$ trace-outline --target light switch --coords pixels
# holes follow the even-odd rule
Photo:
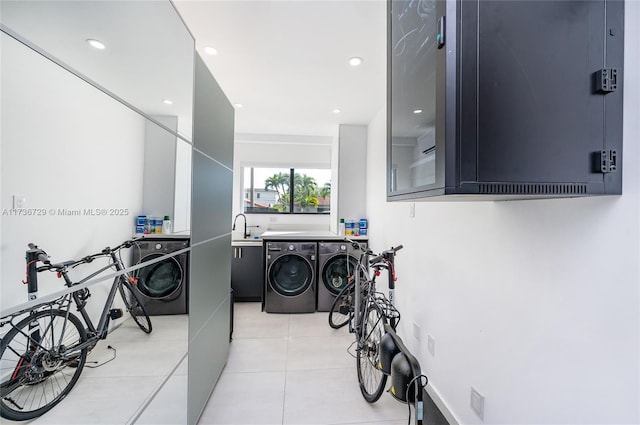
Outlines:
[[[13,195],[13,209],[21,209],[26,208],[26,197],[23,195]]]

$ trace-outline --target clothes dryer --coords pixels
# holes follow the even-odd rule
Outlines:
[[[309,313],[315,311],[316,301],[316,281],[315,276],[317,243],[313,242],[289,242],[271,241],[266,243],[265,292],[265,311],[272,313]]]
[[[184,314],[188,313],[188,267],[189,251],[154,262],[152,261],[175,252],[189,247],[189,239],[168,239],[144,239],[137,242],[137,246],[132,247],[132,264],[151,263],[134,271],[133,275],[137,280],[137,284],[133,287],[149,315],[161,315]]]
[[[328,312],[337,294],[347,285],[349,277],[354,275],[360,256],[366,249],[366,242],[357,243],[353,244],[345,241],[337,242],[318,242],[318,268],[319,272],[318,281],[317,311]]]

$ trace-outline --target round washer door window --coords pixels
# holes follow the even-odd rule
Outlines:
[[[330,292],[337,295],[348,283],[348,277],[353,276],[357,267],[357,260],[351,256],[341,255],[330,258],[324,265],[322,273],[322,279],[325,286]]]
[[[172,257],[144,267],[138,270],[137,279],[138,279],[137,288],[146,296],[156,299],[164,299],[169,298],[180,289],[182,283],[183,273],[182,268],[178,261]],[[165,254],[152,254],[143,258],[141,262],[149,261],[164,255]]]
[[[299,255],[292,254],[288,254],[279,257],[272,263],[269,269],[269,282],[274,290],[284,296],[294,296],[302,294],[312,284],[313,276],[313,272],[309,262]]]

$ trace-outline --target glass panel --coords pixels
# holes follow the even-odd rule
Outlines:
[[[391,5],[391,32],[390,36],[391,70],[391,149],[390,192],[405,191],[416,187],[434,184],[436,180],[435,142],[436,98],[436,58],[437,44],[436,40],[437,24],[436,1],[394,1]]]
[[[258,168],[244,167],[243,192],[244,212],[251,213],[281,213],[290,211],[289,203],[290,199],[290,168]]]
[[[138,288],[143,294],[156,299],[168,297],[172,295],[180,286],[182,280],[183,272],[178,262],[175,259],[171,258],[143,267],[138,270],[137,276],[138,280]],[[165,254],[153,254],[142,259],[141,261],[150,261]]]
[[[327,169],[296,169],[294,179],[294,212],[313,213],[319,212],[326,213],[330,213],[331,181],[331,170]]]
[[[295,255],[284,255],[276,260],[272,265],[269,271],[269,281],[273,283],[275,290],[284,295],[293,296],[301,294],[308,288],[311,283],[311,279],[313,274],[308,262],[299,256]]]
[[[340,255],[342,256],[332,258],[325,266],[322,275],[323,282],[326,288],[336,295],[349,283],[348,277],[353,276],[357,266],[357,261],[353,256]]]

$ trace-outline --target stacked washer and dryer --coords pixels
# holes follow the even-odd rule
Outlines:
[[[171,315],[188,313],[188,264],[189,252],[187,251],[152,263],[134,271],[134,276],[137,280],[134,290],[149,315]],[[132,249],[132,264],[136,265],[154,260],[177,251],[183,250],[189,247],[189,239],[151,239],[140,239]]]
[[[265,277],[264,310],[269,313],[311,313],[317,311],[329,311],[335,297],[348,282],[348,276],[352,276],[361,254],[366,248],[366,242],[353,246],[350,242],[340,241],[266,241],[265,246]]]

